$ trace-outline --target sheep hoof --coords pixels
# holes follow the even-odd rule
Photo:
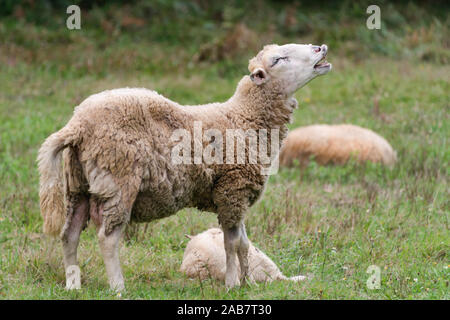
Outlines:
[[[110,284],[110,286],[111,290],[119,296],[120,295],[121,297],[121,293],[126,290],[123,282],[121,283]]]
[[[227,277],[225,283],[227,290],[229,290],[238,286],[240,286],[240,282],[238,278],[237,280],[237,277],[233,279],[231,279]]]
[[[241,283],[241,287],[249,287],[251,283],[248,277],[249,276],[244,276],[246,277],[241,278],[240,283]]]

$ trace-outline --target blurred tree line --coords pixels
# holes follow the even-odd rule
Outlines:
[[[4,26],[12,25],[15,29],[29,25],[37,26],[50,30],[57,30],[64,26],[67,18],[66,8],[73,4],[80,6],[82,14],[81,22],[83,30],[92,32],[94,37],[113,39],[125,34],[132,39],[195,47],[197,60],[221,60],[245,50],[253,50],[266,42],[284,42],[288,41],[321,43],[325,42],[335,49],[342,49],[343,54],[354,54],[358,48],[360,60],[369,52],[393,56],[406,55],[416,56],[422,59],[443,63],[449,63],[450,34],[449,1],[440,0],[430,1],[399,1],[394,3],[384,0],[375,1],[381,8],[382,29],[377,31],[368,30],[366,26],[367,8],[373,1],[331,1],[317,0],[312,2],[293,0],[276,1],[272,0],[236,0],[222,1],[200,0],[183,1],[179,0],[133,0],[129,1],[113,0],[0,0],[0,22]],[[55,39],[65,38],[60,34]]]

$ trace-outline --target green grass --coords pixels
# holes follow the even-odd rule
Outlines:
[[[386,138],[398,152],[398,164],[391,170],[375,164],[320,167],[312,162],[306,170],[284,169],[270,178],[264,197],[247,213],[246,222],[249,239],[273,259],[287,277],[302,274],[312,275],[312,279],[301,283],[278,282],[234,289],[228,292],[221,282],[210,280],[202,282],[188,279],[178,271],[187,241],[184,234],[196,234],[219,224],[214,214],[188,210],[166,219],[130,228],[120,252],[127,290],[121,296],[128,299],[449,299],[450,260],[449,201],[450,123],[449,115],[450,65],[413,57],[398,59],[377,53],[361,60],[345,54],[348,48],[334,51],[331,46],[328,60],[334,63],[333,72],[312,82],[296,94],[300,105],[291,128],[316,123],[351,123],[372,129]],[[247,58],[252,52],[223,62],[194,64],[190,61],[192,48],[182,52],[176,45],[135,42],[124,33],[105,44],[95,34],[54,32],[27,25],[0,23],[0,34],[5,35],[13,29],[20,36],[7,42],[0,63],[0,299],[117,299],[116,295],[109,291],[94,229],[89,227],[82,235],[78,259],[82,272],[82,290],[71,292],[64,290],[65,280],[60,243],[43,235],[38,202],[38,177],[35,160],[39,146],[48,135],[62,127],[70,118],[74,107],[89,95],[105,89],[126,86],[147,87],[183,104],[205,103],[227,99],[233,92],[240,77],[246,73]],[[369,290],[365,284],[369,276],[366,271],[371,264],[381,268],[381,289]],[[34,42],[39,36],[45,44],[41,47]]]

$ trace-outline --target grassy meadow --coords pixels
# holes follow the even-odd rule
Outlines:
[[[102,9],[94,6],[82,20],[82,29],[71,31],[65,28],[65,9],[48,13],[54,20],[42,21],[15,8],[0,17],[0,299],[449,299],[450,261],[449,203],[450,121],[450,29],[448,8],[433,13],[413,3],[398,9],[382,2],[382,30],[368,30],[365,25],[367,6],[355,7],[347,3],[327,11],[291,4],[279,5],[273,9],[260,0],[258,10],[250,10],[235,0],[218,19],[213,13],[217,8],[203,8],[198,0],[198,22],[182,18],[183,11],[176,1],[159,1],[154,23],[146,22],[132,6],[117,10],[118,4]],[[386,138],[397,152],[398,162],[392,170],[375,164],[320,167],[312,161],[306,169],[284,169],[270,178],[264,196],[247,212],[246,223],[249,239],[272,259],[286,276],[309,275],[310,279],[301,283],[280,282],[247,286],[227,291],[224,284],[210,279],[202,282],[186,278],[179,270],[188,234],[193,235],[218,225],[215,214],[186,209],[171,217],[150,223],[129,226],[120,251],[126,289],[120,298],[110,291],[94,228],[88,228],[82,234],[78,254],[82,277],[82,290],[66,292],[61,243],[42,234],[42,220],[39,213],[38,176],[35,160],[39,146],[48,135],[61,128],[71,117],[74,107],[91,94],[118,87],[147,87],[183,104],[198,104],[225,100],[232,95],[239,79],[248,72],[247,61],[266,43],[283,43],[287,42],[329,44],[328,61],[333,62],[333,71],[314,80],[296,93],[299,105],[290,128],[318,123],[350,123],[369,128]],[[365,283],[371,275],[365,272],[371,264],[381,269],[381,287],[370,290]],[[158,13],[182,16],[171,24]],[[265,23],[253,17],[267,13]]]

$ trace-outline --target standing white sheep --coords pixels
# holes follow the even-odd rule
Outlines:
[[[199,209],[217,213],[219,222],[223,228],[227,265],[225,281],[227,288],[240,284],[236,262],[236,253],[240,263],[242,280],[246,277],[248,268],[248,242],[244,225],[245,211],[261,196],[267,179],[261,163],[250,163],[247,159],[249,149],[245,149],[245,163],[214,163],[174,164],[171,152],[178,142],[171,139],[173,132],[181,128],[190,133],[194,133],[194,122],[201,122],[204,131],[211,129],[221,132],[224,137],[226,129],[259,130],[278,130],[280,139],[284,139],[295,104],[293,97],[294,92],[317,76],[325,74],[332,68],[324,59],[328,50],[325,45],[320,46],[289,44],[281,46],[275,45],[266,46],[249,64],[250,76],[244,76],[232,97],[227,102],[196,106],[183,106],[149,90],[128,88],[106,91],[89,97],[76,108],[73,116],[65,127],[48,137],[39,151],[38,157],[40,177],[40,204],[44,222],[44,232],[62,237],[65,268],[77,264],[77,249],[80,234],[90,218],[96,224],[100,246],[111,288],[121,290],[125,287],[119,260],[118,248],[124,227],[131,220],[139,222],[149,221],[169,216],[186,207],[195,207]],[[63,154],[63,171],[60,160]]]
[[[226,267],[226,258],[224,246],[224,239],[222,230],[215,228],[211,228],[193,237],[189,236],[190,240],[187,245],[184,254],[180,270],[185,273],[188,277],[203,280],[208,278],[212,278],[223,281],[225,279]],[[307,278],[303,276],[285,277],[273,261],[259,249],[254,246],[249,241],[248,262],[248,277],[251,282],[271,282],[275,280],[301,281]],[[240,269],[238,263],[236,268]]]

